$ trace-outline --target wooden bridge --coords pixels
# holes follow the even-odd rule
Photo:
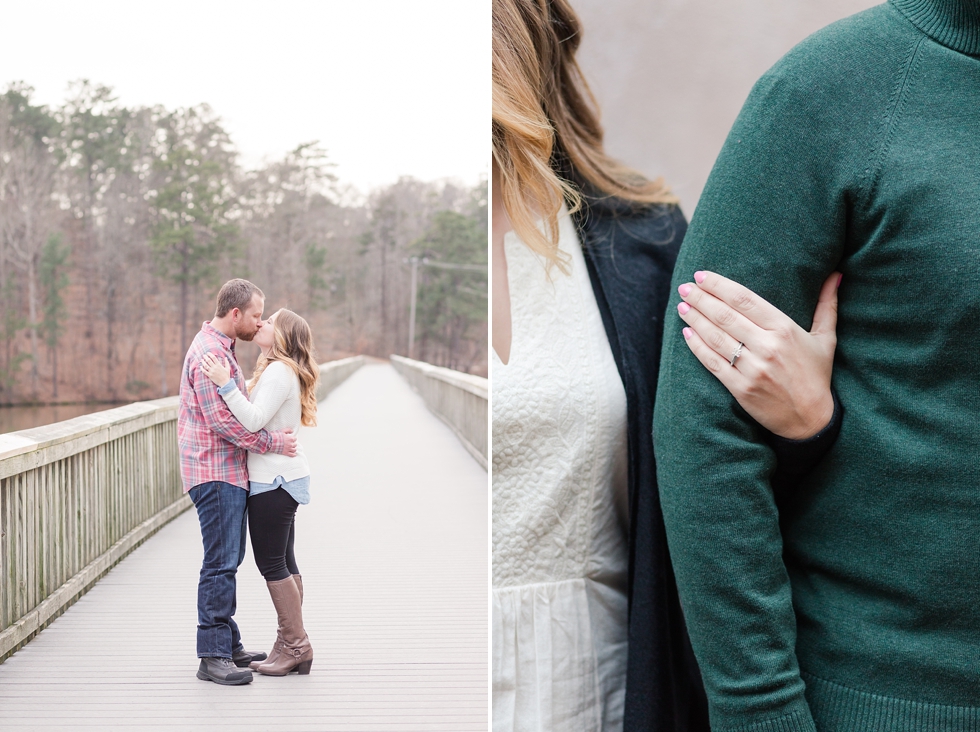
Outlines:
[[[172,404],[130,405],[117,425],[104,416],[96,428],[84,427],[86,418],[0,437],[0,525],[3,529],[0,595],[0,667],[0,730],[211,730],[217,728],[294,731],[367,730],[487,730],[488,718],[488,483],[486,469],[486,387],[477,380],[405,360],[392,359],[405,378],[384,362],[332,370],[342,382],[320,404],[319,427],[302,429],[300,437],[312,466],[312,502],[297,512],[296,554],[306,589],[304,616],[316,655],[310,676],[262,677],[242,687],[222,687],[195,679],[196,588],[203,550],[196,515],[175,484]],[[275,613],[250,553],[238,573],[238,621],[248,650],[268,650],[275,636]],[[484,433],[481,446],[478,414],[482,388]],[[77,436],[46,442],[39,438],[60,432]],[[54,541],[32,533],[61,532]],[[134,483],[145,485],[144,494],[135,497]],[[477,427],[463,425],[466,410]]]

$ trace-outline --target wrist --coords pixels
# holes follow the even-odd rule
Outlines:
[[[829,387],[825,391],[804,416],[804,420],[795,429],[791,429],[781,437],[792,440],[806,440],[812,438],[826,428],[828,424],[832,421],[835,409],[835,404],[832,392]]]
[[[270,452],[273,452],[277,454],[284,454],[286,451],[286,437],[284,431],[278,430],[270,433],[272,440]]]

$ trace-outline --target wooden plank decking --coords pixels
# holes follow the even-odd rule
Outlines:
[[[199,730],[220,728],[329,732],[333,730],[486,730],[488,716],[487,475],[440,420],[431,414],[389,365],[368,365],[353,375],[320,405],[320,427],[304,429],[300,437],[313,467],[312,503],[298,511],[296,554],[305,579],[305,622],[315,649],[314,671],[307,677],[261,678],[244,687],[224,687],[195,679],[196,586],[202,551],[196,514],[185,512],[129,556],[31,643],[0,665],[0,730]],[[250,553],[238,574],[238,619],[247,648],[267,650],[275,635],[275,614]]]

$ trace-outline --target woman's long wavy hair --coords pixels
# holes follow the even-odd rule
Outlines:
[[[277,312],[273,325],[273,344],[268,354],[259,357],[254,373],[248,384],[248,389],[251,393],[268,364],[278,360],[289,366],[298,377],[300,382],[301,424],[307,426],[316,426],[317,402],[316,393],[319,380],[319,372],[311,329],[305,319],[290,310],[283,308]]]
[[[566,0],[493,0],[492,39],[492,117],[493,157],[499,171],[503,203],[516,233],[530,248],[565,270],[566,264],[558,249],[558,218],[563,202],[573,212],[583,205],[578,183],[564,179],[556,169],[562,164],[596,192],[642,204],[661,204],[678,202],[661,179],[653,181],[609,158],[603,150],[603,133],[596,103],[574,57],[581,40],[581,23]]]

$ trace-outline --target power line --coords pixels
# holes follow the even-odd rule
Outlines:
[[[471,264],[455,264],[430,261],[425,258],[422,258],[419,263],[426,266],[444,269],[479,271],[487,271],[487,265]]]
[[[487,265],[471,264],[461,264],[431,261],[426,257],[411,257],[404,262],[412,265],[411,280],[411,296],[408,357],[414,359],[414,346],[417,296],[417,274],[419,265],[442,269],[487,272]],[[473,293],[474,294],[484,294],[486,293]]]

